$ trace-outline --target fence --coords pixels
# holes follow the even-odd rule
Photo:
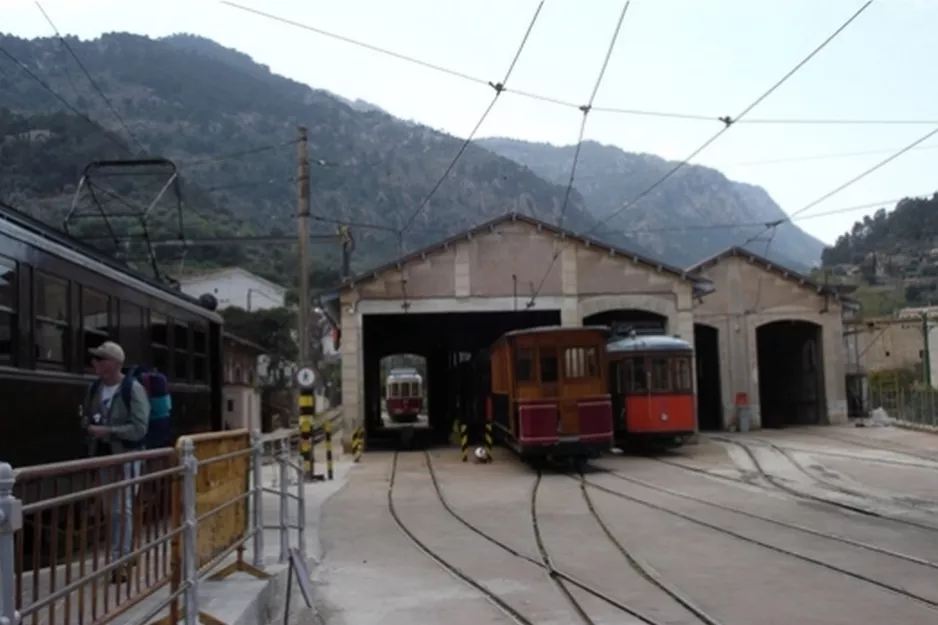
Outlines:
[[[238,570],[263,578],[264,529],[280,531],[280,562],[288,557],[291,530],[298,530],[297,542],[305,554],[305,514],[304,479],[296,472],[296,493],[289,492],[291,473],[301,469],[291,452],[298,433],[291,429],[263,438],[259,433],[239,430],[182,437],[175,447],[12,470],[9,464],[0,463],[0,625],[104,624],[136,608],[130,619],[141,625],[168,611],[161,623],[216,621],[198,610],[199,583],[205,578],[218,579]],[[263,517],[265,492],[279,496],[279,524],[265,527]],[[279,488],[264,487],[265,456],[275,449]],[[296,502],[296,523],[290,523],[290,502]],[[249,542],[251,546],[251,563],[244,561]]]
[[[890,417],[903,421],[925,425],[938,426],[938,391],[930,388],[917,389],[891,385],[878,385],[870,387],[870,407],[874,409],[881,407],[886,410]]]

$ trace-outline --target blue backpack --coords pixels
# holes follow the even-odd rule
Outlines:
[[[138,381],[146,391],[150,404],[150,413],[147,434],[141,441],[125,441],[124,445],[129,450],[152,449],[164,447],[172,445],[172,438],[170,428],[170,417],[172,409],[172,403],[168,388],[166,376],[154,369],[142,366],[122,368],[124,376],[119,391],[122,400],[129,409],[131,403],[133,382]],[[100,386],[101,381],[97,379],[92,384],[89,390],[89,398],[96,394]]]

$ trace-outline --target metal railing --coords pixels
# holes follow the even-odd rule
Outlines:
[[[301,552],[306,554],[305,519],[305,480],[292,450],[299,433],[293,429],[262,438],[258,432],[240,430],[183,437],[171,448],[15,469],[0,462],[0,625],[104,624],[124,614],[133,623],[144,624],[168,611],[164,622],[196,625],[199,620],[199,581],[210,575],[216,580],[238,570],[264,578],[264,529],[280,530],[280,562],[287,560],[293,529]],[[264,524],[264,493],[279,497],[279,522],[275,525]],[[276,471],[274,488],[265,487],[265,472]],[[273,449],[277,467],[266,467],[265,456]],[[243,559],[249,544],[252,552],[250,564]]]
[[[938,426],[938,390],[929,388],[919,389],[908,389],[887,386],[885,387],[870,387],[870,409],[882,407],[889,416],[898,420],[923,425]]]

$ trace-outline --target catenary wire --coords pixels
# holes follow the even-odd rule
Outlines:
[[[135,144],[140,148],[141,152],[147,152],[146,148],[134,134],[128,126],[123,118],[114,106],[112,102],[93,78],[85,66],[66,39],[62,36],[59,30],[49,15],[38,0],[34,0],[36,6],[55,33],[57,38],[77,64],[93,88],[98,94],[110,110],[126,133]]]
[[[309,25],[299,21],[274,14],[228,0],[219,0],[220,4],[248,13],[374,52],[472,83],[490,87],[489,81],[467,73],[449,68],[411,56]],[[736,121],[741,124],[824,125],[933,125],[938,124],[938,120],[866,119],[780,118],[749,118]],[[655,117],[694,121],[723,122],[720,116],[716,115],[634,109],[609,106],[594,106],[594,112],[632,116]],[[575,102],[561,98],[515,89],[505,89],[505,93],[567,108],[579,109],[580,105]]]
[[[68,109],[99,132],[122,150],[132,155],[132,150],[122,141],[115,136],[107,132],[89,117],[71,104],[63,97],[29,68],[26,64],[21,61],[4,47],[0,44],[0,53],[5,56],[48,92]]]
[[[577,141],[570,172],[569,180],[565,190],[564,198],[558,220],[558,227],[562,227],[565,215],[573,189],[587,122],[597,94],[601,85],[619,35],[623,22],[631,2],[627,0],[622,8],[607,50],[587,104],[580,107],[582,114]]]
[[[762,232],[746,239],[739,247],[744,247],[768,231],[784,223],[791,221],[806,212],[860,181],[913,149],[934,136],[938,135],[938,125],[930,131],[909,144],[901,148],[882,160],[807,204],[785,218],[771,224]]]
[[[771,95],[826,47],[864,12],[873,4],[874,0],[867,0],[845,21],[807,55],[763,93],[734,117],[724,117],[720,119],[725,125],[720,129],[684,159],[676,164],[663,175],[633,198],[586,230],[585,234],[591,232],[598,226],[609,221],[646,197],[726,133],[738,120],[742,118]],[[528,309],[533,306],[537,296],[560,254],[559,250],[554,254],[542,279],[526,305]]]
[[[469,135],[463,142],[456,154],[434,186],[410,216],[403,224],[400,229],[401,247],[403,247],[402,238],[403,234],[427,205],[454,168],[465,151],[468,147],[494,107],[505,88],[528,41],[530,35],[539,17],[545,1],[541,0],[538,5],[502,81],[497,83],[487,83],[495,92],[492,99]]]

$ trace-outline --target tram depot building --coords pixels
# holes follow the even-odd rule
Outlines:
[[[737,401],[749,401],[751,428],[798,424],[838,424],[847,422],[843,316],[857,305],[833,290],[739,248],[730,249],[689,269],[680,269],[574,234],[525,215],[508,214],[349,280],[322,301],[341,324],[342,396],[346,433],[363,424],[369,433],[381,427],[380,359],[391,354],[414,354],[427,358],[427,410],[431,427],[442,429],[462,408],[462,362],[509,330],[540,325],[627,324],[642,332],[667,333],[695,344],[698,417],[700,430],[730,430],[737,427]]]

